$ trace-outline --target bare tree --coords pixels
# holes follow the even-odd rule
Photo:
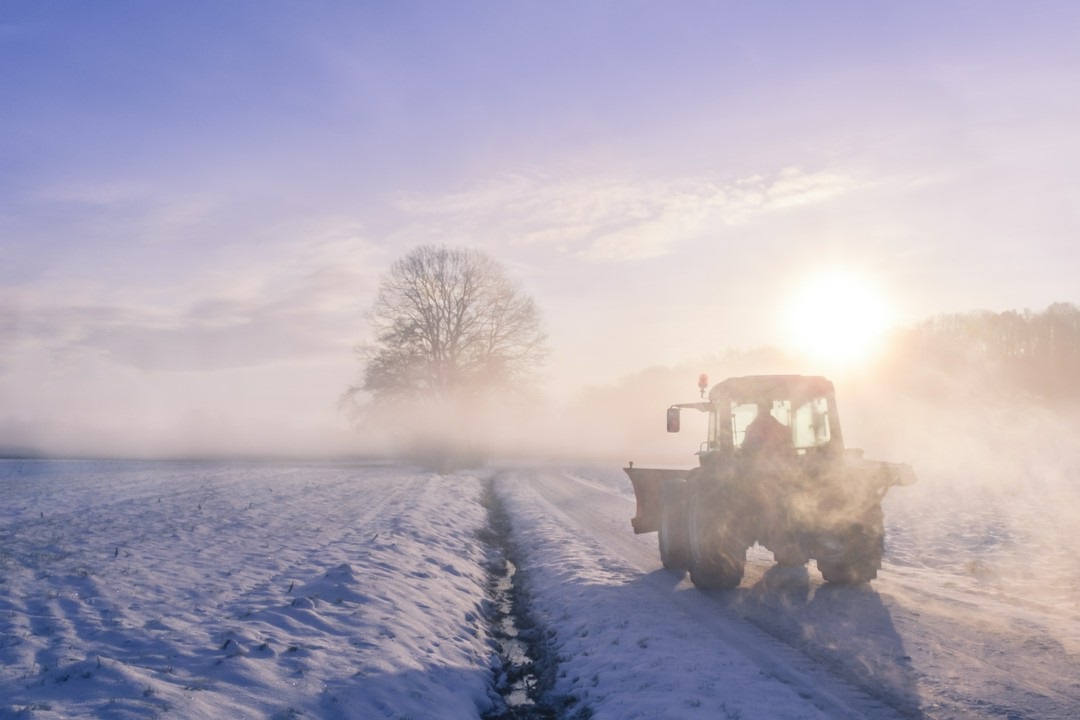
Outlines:
[[[434,402],[483,394],[487,390],[511,390],[530,379],[545,358],[545,338],[537,305],[508,278],[501,265],[478,250],[421,245],[393,264],[382,280],[373,306],[368,315],[373,329],[373,340],[357,348],[364,367],[361,384],[348,390],[347,396],[365,393],[376,403],[404,399],[428,399]]]

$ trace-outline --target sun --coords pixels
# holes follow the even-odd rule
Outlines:
[[[869,276],[848,269],[835,269],[818,273],[795,285],[787,310],[784,332],[789,347],[818,361],[832,365],[851,366],[862,364],[869,360],[881,349],[885,336],[891,325],[891,315],[885,295]]]

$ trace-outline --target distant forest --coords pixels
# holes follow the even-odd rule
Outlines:
[[[1043,312],[1013,311],[998,313],[987,311],[940,315],[896,334],[891,363],[893,372],[902,372],[903,368],[942,373],[948,377],[985,381],[991,388],[1023,392],[1039,396],[1052,403],[1080,401],[1080,308],[1071,303],[1054,303]]]
[[[1080,308],[1070,303],[1054,303],[1044,311],[970,312],[939,315],[893,333],[888,351],[880,354],[875,363],[849,377],[833,372],[831,378],[848,388],[858,380],[884,390],[940,402],[1021,395],[1040,405],[1080,407]],[[697,395],[693,382],[701,371],[707,371],[713,383],[734,375],[818,372],[805,359],[772,346],[744,350],[734,349],[686,361],[672,367],[654,366],[623,378],[614,384],[589,388],[577,399],[582,408],[620,408],[623,414],[632,414],[637,408],[661,406]],[[606,416],[597,415],[591,422],[603,425]]]

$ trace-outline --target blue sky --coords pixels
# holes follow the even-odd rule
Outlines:
[[[554,355],[547,379],[557,396],[643,368],[731,348],[785,342],[782,310],[802,278],[841,267],[879,289],[897,323],[942,312],[1044,307],[1054,301],[1078,301],[1080,153],[1080,6],[1070,2],[764,2],[305,2],[81,3],[8,1],[0,16],[0,442],[77,448],[110,443],[162,452],[211,446],[224,436],[257,450],[263,438],[326,449],[350,443],[333,402],[356,371],[350,347],[365,337],[364,314],[382,272],[414,244],[430,242],[479,247],[503,262],[545,310]]]

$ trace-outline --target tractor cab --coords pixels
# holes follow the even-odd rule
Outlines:
[[[708,433],[698,452],[702,465],[718,456],[728,456],[752,449],[756,425],[772,427],[772,447],[783,450],[780,440],[784,440],[795,455],[843,451],[843,442],[832,381],[818,376],[782,375],[729,378],[709,390],[708,401],[672,405],[668,410],[667,426],[669,432],[678,432],[680,428],[680,413],[682,409],[692,409],[709,413]]]

